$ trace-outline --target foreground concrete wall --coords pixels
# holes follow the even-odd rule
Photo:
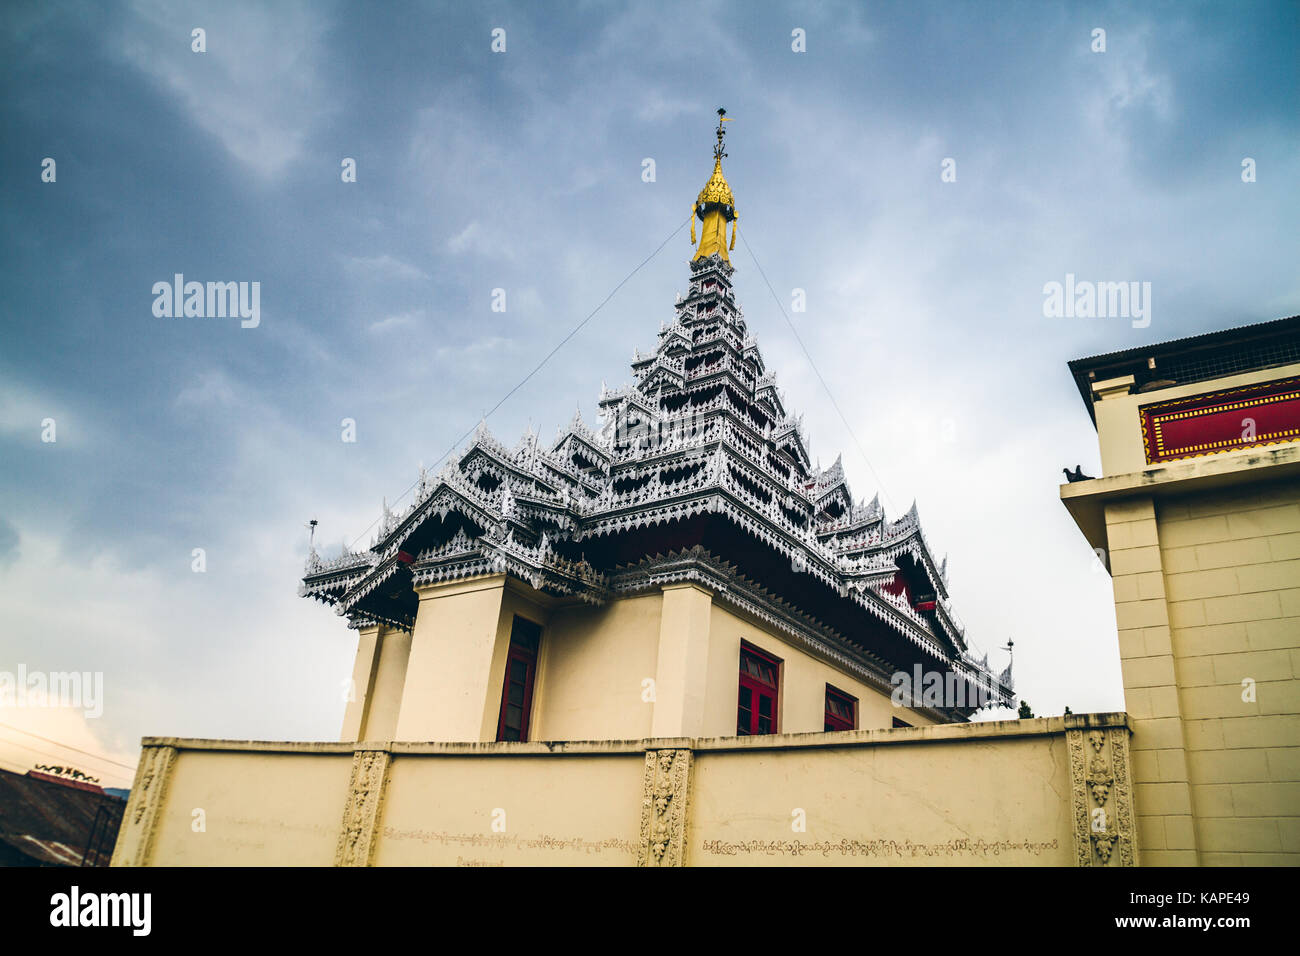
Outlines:
[[[147,739],[113,859],[115,865],[714,865],[718,864],[847,865],[927,864],[1120,866],[1137,864],[1126,717],[1120,713],[990,723],[742,738],[683,738],[557,743],[427,743],[309,744]]]
[[[352,746],[336,744],[265,744],[253,742],[223,742],[220,748],[177,746],[169,741],[159,744],[146,743],[122,823],[133,831],[130,840],[119,839],[111,865],[143,865],[164,860],[169,865],[329,865],[334,862],[340,830],[340,793],[347,793],[353,762]]]
[[[990,747],[965,739],[929,739],[876,747],[711,751],[695,755],[695,785],[688,834],[688,858],[693,865],[890,865],[1072,865],[1074,858],[1072,805],[1069,799],[1069,762],[1065,735],[1038,737],[1001,737]]]
[[[641,812],[643,753],[629,752],[517,755],[503,761],[499,755],[428,753],[395,749],[391,758],[382,815],[377,829],[371,862],[375,865],[632,865],[636,864]]]

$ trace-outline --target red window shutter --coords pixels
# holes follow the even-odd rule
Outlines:
[[[777,708],[780,661],[742,643],[740,659],[737,719],[737,736],[777,733]]]
[[[523,618],[514,617],[511,641],[507,656],[496,740],[501,741],[527,741],[541,627]]]
[[[825,731],[844,731],[857,729],[857,699],[836,689],[826,684]]]

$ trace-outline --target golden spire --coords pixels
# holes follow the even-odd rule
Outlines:
[[[727,154],[724,148],[725,122],[729,121],[724,108],[718,108],[719,122],[716,132],[717,142],[714,148],[715,164],[712,175],[698,196],[693,207],[691,226],[691,243],[696,244],[695,219],[697,215],[701,221],[701,231],[697,251],[693,259],[700,259],[716,253],[729,264],[728,249],[726,238],[726,222],[733,222],[730,248],[734,249],[738,220],[732,192],[722,172],[721,161]]]

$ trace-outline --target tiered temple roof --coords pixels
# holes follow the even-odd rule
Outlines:
[[[634,384],[600,391],[598,427],[588,427],[579,411],[548,445],[529,430],[513,448],[502,444],[481,424],[469,444],[434,476],[422,471],[410,506],[398,513],[385,509],[373,546],[327,561],[310,552],[300,594],[327,602],[356,627],[377,623],[410,630],[418,604],[414,587],[504,571],[549,594],[596,604],[677,581],[694,580],[714,591],[715,599],[759,620],[889,692],[891,673],[921,665],[924,670],[949,672],[996,703],[1011,703],[1010,670],[997,677],[971,651],[949,603],[946,560],[937,561],[922,531],[915,505],[898,519],[887,519],[876,497],[864,505],[853,500],[839,458],[826,470],[812,466],[801,418],[790,414],[732,293],[733,268],[715,238],[735,216],[728,187],[724,209],[702,192],[695,211],[706,222],[685,298],[679,295],[672,320],[661,326],[654,351],[633,353]],[[947,715],[959,719],[973,708],[958,708]],[[711,185],[722,176],[719,155]]]

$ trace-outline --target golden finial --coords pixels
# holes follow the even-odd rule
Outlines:
[[[725,149],[724,138],[726,130],[723,124],[732,118],[727,117],[725,108],[719,108],[717,112],[719,117],[714,150],[715,164],[712,175],[699,194],[693,208],[691,240],[695,245],[695,215],[701,219],[701,233],[698,247],[694,260],[717,254],[725,261],[729,261],[726,237],[726,222],[733,222],[730,248],[734,250],[737,216],[733,195],[722,171],[721,160],[728,155]]]

